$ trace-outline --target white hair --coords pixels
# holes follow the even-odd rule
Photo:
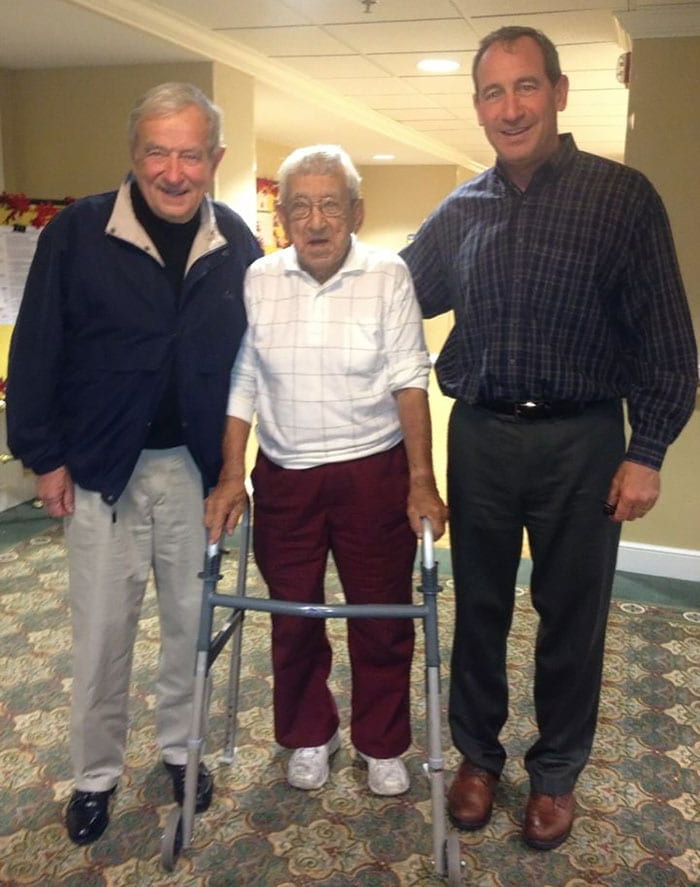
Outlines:
[[[282,204],[286,201],[289,178],[295,175],[314,174],[323,175],[341,173],[344,177],[352,200],[360,198],[361,178],[350,157],[344,149],[337,145],[323,144],[317,144],[296,149],[280,165],[277,175],[279,183],[279,200]]]

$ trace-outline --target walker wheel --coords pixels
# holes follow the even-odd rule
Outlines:
[[[183,843],[183,830],[182,813],[181,809],[178,805],[169,813],[161,841],[161,861],[162,865],[166,871],[172,871],[181,851]]]
[[[456,832],[452,831],[448,833],[445,845],[445,857],[448,880],[449,887],[462,887],[462,866],[460,856],[460,850],[459,837]]]

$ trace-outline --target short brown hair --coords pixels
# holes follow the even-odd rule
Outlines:
[[[562,75],[557,49],[548,37],[542,32],[531,27],[519,26],[505,26],[488,34],[481,40],[472,64],[472,74],[475,90],[478,94],[477,69],[481,59],[489,47],[495,43],[503,43],[510,44],[523,37],[531,37],[539,46],[543,55],[546,75],[553,86],[557,84]]]

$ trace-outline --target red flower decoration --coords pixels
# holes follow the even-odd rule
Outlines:
[[[42,228],[59,212],[62,206],[74,202],[76,198],[68,197],[55,203],[51,201],[33,201],[22,193],[13,194],[8,192],[1,192],[0,197],[0,208],[8,208],[9,212],[3,221],[7,225],[30,213],[30,219],[22,221],[23,225],[30,224],[36,228]]]
[[[34,228],[42,228],[58,213],[59,209],[55,204],[47,203],[41,203],[37,205],[35,215],[31,223]]]
[[[22,193],[12,194],[4,191],[0,198],[0,200],[10,208],[10,212],[7,217],[6,221],[10,222],[27,212],[31,208],[31,203],[28,197]]]

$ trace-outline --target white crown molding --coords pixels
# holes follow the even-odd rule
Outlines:
[[[618,33],[618,42],[627,49],[631,49],[631,42],[636,39],[655,38],[675,38],[700,36],[700,7],[685,5],[673,5],[626,12],[614,12]]]
[[[619,546],[616,570],[697,582],[698,586],[698,602],[700,606],[700,551],[648,545],[638,543],[624,542]]]
[[[272,60],[253,49],[200,26],[177,14],[144,0],[66,0],[73,4],[202,55],[206,59],[231,66],[299,99],[310,102],[325,110],[330,106],[334,114],[345,119],[453,164],[478,172],[483,170],[484,166],[475,162],[462,152],[451,148],[429,136],[405,126],[330,88],[284,64]]]

